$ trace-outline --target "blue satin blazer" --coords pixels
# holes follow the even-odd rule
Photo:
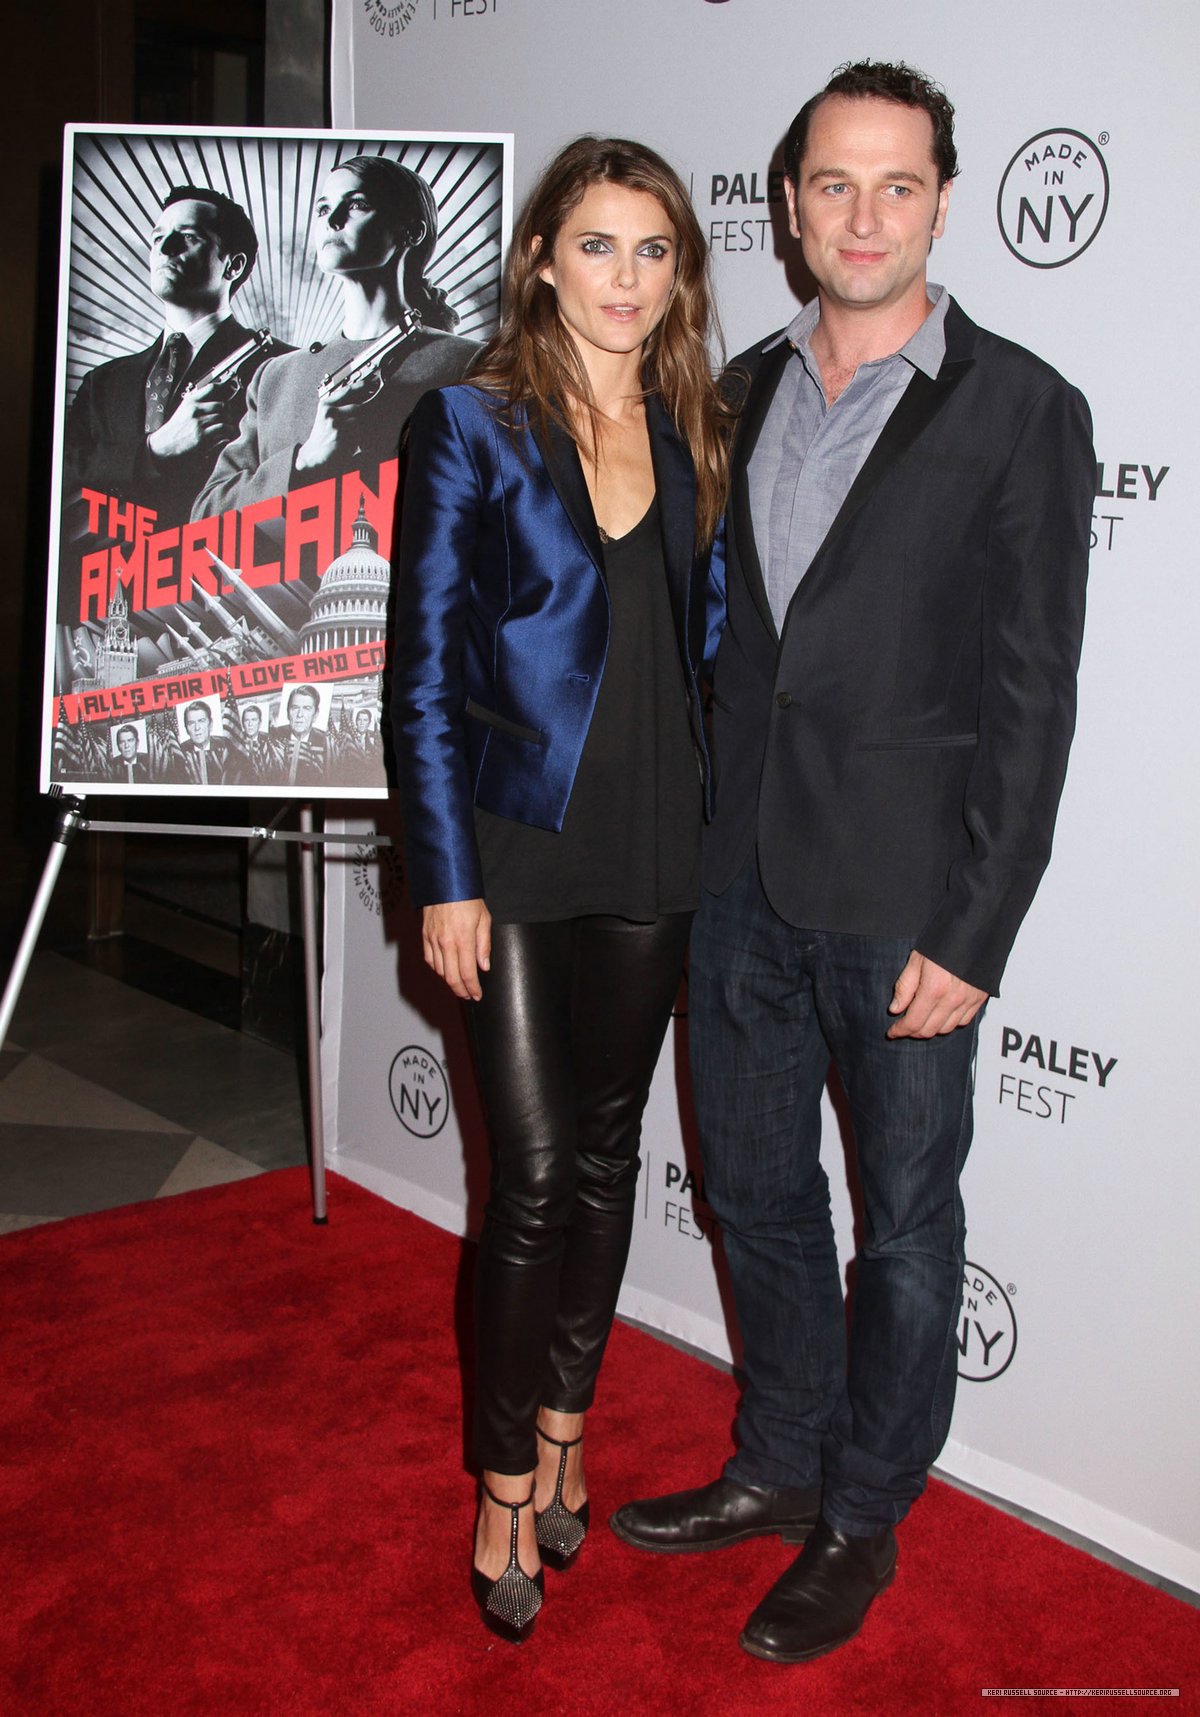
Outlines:
[[[564,432],[514,434],[497,418],[495,397],[466,384],[428,392],[413,413],[401,520],[392,667],[392,714],[411,897],[417,905],[483,897],[472,806],[531,825],[560,831],[604,672],[611,623],[602,547],[576,446]],[[696,681],[715,652],[724,616],[724,563],[721,543],[698,554],[695,548],[695,472],[689,451],[657,400],[648,400],[647,415],[669,593],[709,807],[709,766]]]

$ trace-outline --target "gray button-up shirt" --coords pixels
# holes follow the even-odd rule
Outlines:
[[[934,306],[919,329],[897,353],[860,365],[849,385],[831,406],[827,403],[820,372],[809,343],[819,320],[819,300],[807,304],[771,346],[786,340],[794,347],[794,358],[785,366],[749,465],[748,475],[751,515],[772,613],[781,631],[790,600],[826,536],[854,480],[916,369],[936,378],[945,354],[944,320],[950,297],[942,286],[928,284],[927,293]]]

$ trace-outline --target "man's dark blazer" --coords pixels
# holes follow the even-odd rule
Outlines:
[[[705,843],[704,885],[718,894],[733,880],[757,841],[763,887],[779,915],[798,927],[902,938],[955,975],[993,993],[1047,861],[1073,726],[1095,472],[1089,411],[1081,394],[1029,352],[976,327],[952,301],[946,316],[946,355],[935,381],[916,370],[792,599],[779,637],[770,609],[750,516],[747,468],[790,347],[755,348],[732,366],[750,376],[734,457],[728,534],[727,625],[716,659],[713,693],[716,809]]]
[[[330,750],[328,737],[325,731],[311,726],[305,735],[296,735],[289,726],[281,726],[271,735],[278,752],[278,783],[292,785],[320,785],[328,780]]]
[[[229,772],[232,754],[229,745],[222,737],[213,735],[208,741],[205,768],[206,784],[211,787],[225,784]],[[177,759],[170,778],[198,785],[201,779],[200,755],[202,748],[189,738],[181,742]]]
[[[170,459],[156,460],[148,452],[144,431],[146,382],[164,341],[162,336],[145,350],[98,365],[84,377],[68,415],[65,434],[64,501],[69,505],[76,501],[81,486],[156,510],[160,531],[188,521],[194,499],[206,483],[222,447],[235,437],[244,405],[244,394],[232,403],[227,434],[204,447]],[[177,381],[174,406],[187,379],[202,376],[230,355],[253,334],[232,316],[223,321]],[[244,386],[266,357],[289,351],[287,345],[277,344],[248,362],[241,378]]]
[[[473,806],[537,827],[560,830],[605,670],[610,618],[603,550],[576,447],[565,432],[509,431],[493,397],[462,384],[427,393],[413,414],[401,524],[392,678],[392,714],[411,897],[416,905],[479,898],[484,892],[474,832]],[[703,773],[706,769],[696,678],[713,650],[723,610],[721,546],[697,551],[695,535],[696,478],[690,454],[657,399],[647,400],[647,423],[656,483],[668,590]]]
[[[122,785],[131,784],[130,772],[125,759],[118,754],[111,762],[110,774],[113,781]],[[137,785],[148,784],[150,779],[148,763],[144,756],[139,755],[132,760],[132,784]]]

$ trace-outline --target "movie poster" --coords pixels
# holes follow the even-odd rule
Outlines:
[[[401,430],[423,392],[459,379],[498,322],[501,256],[511,221],[511,138],[460,134],[195,132],[99,127],[67,128],[42,783],[77,792],[379,798],[386,791],[381,703]]]

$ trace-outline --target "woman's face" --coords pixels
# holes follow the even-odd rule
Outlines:
[[[352,274],[380,269],[396,262],[405,245],[392,220],[380,208],[355,173],[342,169],[335,169],[327,173],[314,208],[313,231],[314,254],[319,267],[327,274]]]
[[[639,350],[664,315],[675,279],[678,250],[677,236],[664,208],[653,195],[604,181],[590,187],[561,227],[551,259],[538,273],[556,292],[560,317],[572,335],[585,363],[595,353],[624,354]]]

